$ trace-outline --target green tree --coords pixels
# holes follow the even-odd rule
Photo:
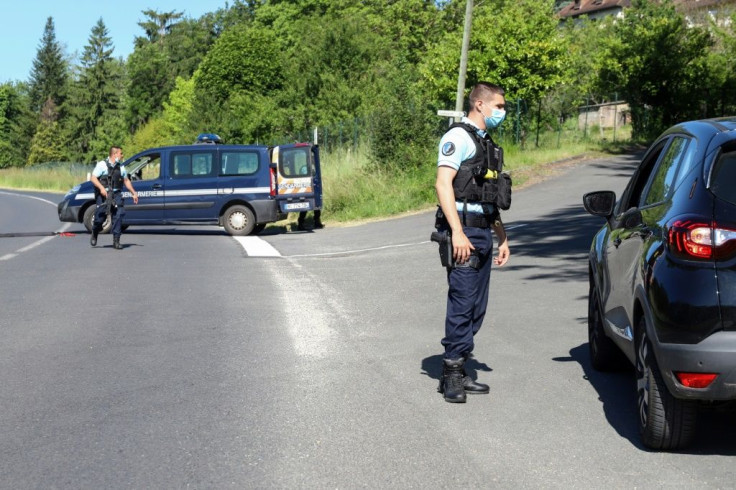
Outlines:
[[[30,78],[30,97],[32,110],[39,112],[49,98],[57,107],[63,104],[65,97],[65,92],[67,80],[67,65],[64,59],[62,50],[56,39],[53,18],[48,16],[40,44],[37,51],[36,57],[33,62]]]
[[[170,61],[159,44],[147,43],[137,47],[127,60],[128,76],[128,82],[127,95],[128,99],[127,110],[127,126],[134,130],[144,123],[152,116],[159,112],[166,97],[173,88],[173,80],[170,76]]]
[[[98,141],[100,129],[104,122],[107,126],[119,124],[123,121],[119,116],[120,92],[120,79],[122,75],[122,67],[112,58],[113,46],[106,27],[101,18],[93,28],[82,55],[78,74],[73,84],[68,102],[69,120],[67,127],[68,135],[71,142],[71,158],[89,163],[95,159],[95,151],[112,143],[108,141]]]
[[[552,0],[508,0],[502,3],[484,3],[475,6],[468,58],[466,86],[469,87],[481,80],[495,82],[504,87],[508,97],[530,100],[537,100],[562,81],[564,69],[564,51],[552,7]],[[423,76],[422,88],[429,98],[442,108],[453,107],[457,84],[463,27],[461,23],[448,32],[429,48],[420,68]]]
[[[727,21],[713,24],[715,46],[708,54],[706,71],[708,78],[702,87],[706,100],[707,116],[724,116],[736,111],[736,28],[736,13],[733,13]]]
[[[281,48],[279,40],[271,30],[265,28],[245,25],[236,27],[223,33],[218,39],[199,66],[196,81],[198,91],[204,92],[218,100],[224,102],[234,93],[245,91],[264,94],[279,88],[282,82],[281,61]]]
[[[160,13],[150,10],[142,12],[148,16],[150,20],[138,23],[146,32],[146,37],[136,37],[135,48],[127,61],[127,72],[128,76],[126,118],[129,129],[133,131],[162,111],[164,100],[174,88],[174,83],[177,77],[190,78],[217,38],[218,22],[224,22],[222,13],[208,14],[197,20],[181,18],[183,14],[175,12]]]
[[[619,91],[628,102],[631,108],[634,137],[648,139],[657,135],[662,129],[682,120],[701,116],[705,93],[701,82],[707,79],[707,53],[713,42],[707,29],[696,26],[688,26],[686,20],[675,8],[670,0],[654,2],[650,0],[633,0],[623,19],[612,24],[613,35],[606,39],[606,44],[596,61],[598,66],[599,87],[603,91]]]
[[[183,12],[169,11],[171,12],[159,12],[156,10],[149,9],[142,12],[148,19],[137,24],[144,29],[148,41],[152,43],[162,41],[166,35],[170,33],[172,27],[176,25],[177,21],[183,17]]]
[[[58,110],[52,99],[48,98],[41,111],[39,123],[31,142],[28,160],[29,165],[40,163],[56,161],[61,161],[64,155],[64,151],[63,147],[64,143],[61,127],[58,121]]]
[[[35,117],[30,109],[30,99],[27,93],[27,88],[24,84],[8,83],[0,84],[0,168],[15,166],[21,166],[25,164],[28,152],[30,138],[33,133]]]

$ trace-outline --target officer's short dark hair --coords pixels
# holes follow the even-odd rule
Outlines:
[[[122,150],[122,148],[120,146],[114,145],[110,147],[108,155],[111,156],[112,156],[112,154],[113,150],[118,149],[118,150]]]
[[[487,82],[480,82],[474,86],[470,93],[469,98],[469,103],[471,108],[475,106],[475,102],[478,100],[484,99],[491,95],[500,95],[504,97],[505,93],[504,89],[497,85]]]

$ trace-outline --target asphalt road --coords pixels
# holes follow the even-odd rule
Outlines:
[[[300,233],[269,230],[262,237],[281,257],[250,257],[242,244],[215,227],[131,228],[123,237],[124,251],[112,250],[110,236],[101,236],[98,247],[91,249],[81,224],[64,229],[53,206],[62,196],[0,191],[0,233],[69,231],[76,236],[28,236],[0,239],[0,488],[443,488],[731,488],[735,480],[736,430],[733,412],[704,412],[699,435],[691,449],[677,454],[645,451],[637,437],[633,371],[602,375],[592,370],[587,357],[587,250],[599,220],[585,214],[580,203],[583,192],[601,189],[622,190],[636,160],[625,156],[570,167],[554,178],[515,193],[512,210],[504,214],[511,241],[511,262],[492,272],[490,312],[476,340],[475,358],[467,367],[491,387],[490,395],[472,396],[465,405],[449,404],[436,391],[440,370],[446,287],[435,244],[428,242],[433,222],[432,212],[379,222]]]

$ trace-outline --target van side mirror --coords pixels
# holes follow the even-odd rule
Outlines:
[[[583,204],[586,211],[592,215],[599,216],[606,218],[610,218],[613,214],[614,207],[616,202],[616,194],[612,191],[598,191],[594,192],[588,193],[583,196]]]

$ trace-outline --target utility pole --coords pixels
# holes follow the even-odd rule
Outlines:
[[[457,89],[455,111],[462,112],[463,108],[464,95],[468,56],[469,42],[472,23],[473,0],[466,0],[466,7],[461,56]]]
[[[445,110],[438,110],[437,114],[442,117],[448,117],[450,125],[454,122],[459,122],[464,115],[463,108],[465,85],[470,34],[472,23],[473,0],[466,0],[466,8],[462,46],[456,98],[455,111]]]

